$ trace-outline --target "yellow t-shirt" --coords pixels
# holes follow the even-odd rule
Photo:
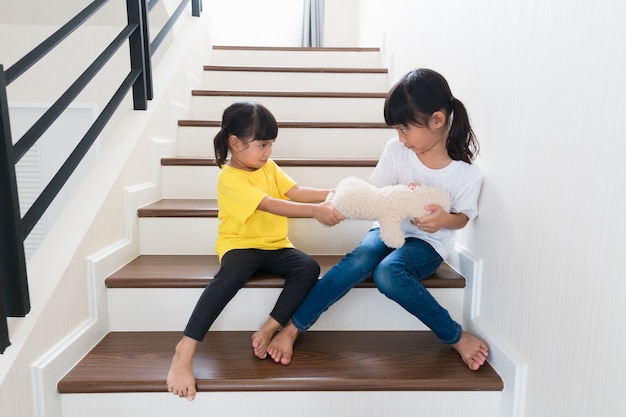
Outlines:
[[[220,225],[218,229],[218,237],[216,243],[216,251],[220,260],[225,253],[233,249],[243,249],[254,248],[267,250],[294,247],[288,238],[288,218],[256,209],[265,196],[287,200],[285,193],[297,184],[271,159],[262,168],[252,172],[246,171],[226,165],[223,166],[218,178],[217,189]]]

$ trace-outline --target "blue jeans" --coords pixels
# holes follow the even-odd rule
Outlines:
[[[407,238],[403,246],[395,250],[386,246],[380,238],[379,228],[373,228],[365,236],[356,248],[328,271],[316,284],[292,317],[292,322],[299,331],[306,331],[311,327],[323,312],[347,293],[351,288],[371,275],[378,290],[387,297],[395,301],[429,327],[443,344],[456,344],[461,338],[462,326],[451,318],[447,310],[440,305],[420,281],[432,275],[443,261],[439,254],[427,243],[417,238]]]

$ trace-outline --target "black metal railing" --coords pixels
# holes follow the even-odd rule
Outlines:
[[[10,345],[8,332],[7,317],[23,317],[31,310],[24,247],[24,241],[40,219],[102,131],[131,89],[134,110],[147,110],[147,101],[153,99],[151,58],[184,9],[192,1],[192,16],[200,16],[203,0],[182,0],[155,38],[150,42],[148,13],[160,0],[126,0],[128,23],[101,53],[71,85],[27,131],[14,145],[11,135],[7,89],[9,85],[51,51],[102,7],[109,0],[95,0],[53,34],[5,71],[0,63],[0,354]],[[91,126],[41,193],[22,217],[20,213],[16,172],[15,166],[20,160],[99,72],[127,40],[130,50],[130,68],[129,72]]]

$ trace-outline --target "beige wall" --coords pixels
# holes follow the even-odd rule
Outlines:
[[[368,45],[359,45],[359,0],[325,0],[325,7],[324,34],[324,46],[331,47],[376,46],[380,46],[379,42],[372,43]]]

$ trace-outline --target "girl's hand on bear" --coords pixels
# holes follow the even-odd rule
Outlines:
[[[344,216],[332,206],[331,202],[327,202],[321,203],[316,206],[314,217],[317,221],[327,226],[333,226],[339,224],[343,219],[344,221]]]
[[[427,215],[420,218],[416,218],[412,223],[418,227],[419,229],[428,233],[435,233],[445,225],[446,218],[449,214],[439,205],[429,205],[424,207],[424,208],[431,213]]]

